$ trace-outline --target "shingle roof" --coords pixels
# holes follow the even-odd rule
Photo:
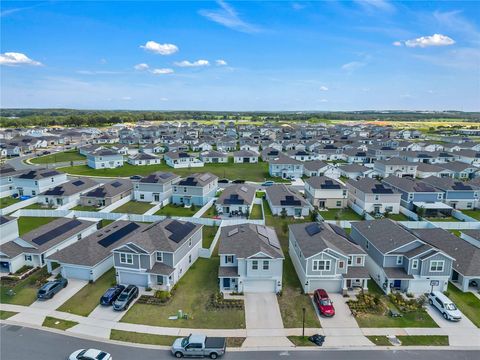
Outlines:
[[[236,184],[228,187],[224,189],[224,190],[220,195],[216,202],[218,204],[230,205],[233,204],[242,204],[249,205],[253,203],[255,196],[256,188],[250,185],[246,184]]]
[[[315,176],[309,178],[305,180],[305,183],[309,184],[312,188],[317,189],[323,189],[327,190],[332,189],[345,189],[346,187],[342,184],[339,182],[335,180],[325,176]]]
[[[277,184],[279,185],[274,185],[266,188],[266,195],[268,199],[269,199],[273,206],[299,206],[303,207],[308,205],[303,197],[289,189],[286,185],[282,184]]]
[[[89,178],[78,178],[73,180],[72,180],[45,191],[40,195],[57,196],[68,196],[79,193],[86,190],[98,185],[97,182]]]

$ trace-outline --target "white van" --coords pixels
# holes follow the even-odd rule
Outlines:
[[[461,313],[453,302],[446,296],[442,292],[438,291],[433,291],[428,295],[429,303],[438,309],[442,314],[445,319],[453,321],[460,321],[462,317]]]

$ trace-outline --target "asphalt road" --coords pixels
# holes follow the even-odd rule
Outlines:
[[[86,340],[51,332],[12,325],[2,324],[0,334],[0,359],[5,360],[25,360],[30,359],[43,360],[66,359],[71,352],[81,348],[96,348],[110,352],[115,360],[151,360],[174,359],[169,351],[163,350],[148,349]],[[278,351],[246,352],[229,352],[222,358],[227,360],[232,359],[264,360],[277,359],[290,359],[301,360],[314,359],[339,360],[349,358],[360,360],[449,360],[453,357],[457,360],[463,360],[478,359],[478,352],[472,351],[450,351],[428,350],[424,351],[408,350],[383,351],[379,350],[369,351],[343,351],[318,349],[318,351],[298,351],[282,352]]]

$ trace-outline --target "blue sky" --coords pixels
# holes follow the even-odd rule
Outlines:
[[[290,2],[193,2],[59,1],[37,2],[2,1],[1,15],[0,98],[2,107],[62,107],[86,109],[219,110],[247,111],[254,110],[367,110],[371,109],[440,110],[453,109],[467,111],[480,111],[480,3],[472,1],[396,2],[369,0],[360,1]]]

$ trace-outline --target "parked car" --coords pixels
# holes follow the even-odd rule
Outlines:
[[[239,179],[235,179],[237,180],[233,180],[232,183],[237,184],[241,184],[245,183],[245,180]]]
[[[276,183],[273,181],[264,181],[266,182],[262,183],[262,186],[267,187],[274,185]]]
[[[229,183],[229,180],[227,179],[222,179],[218,180],[218,183]]]
[[[171,352],[176,358],[189,357],[209,357],[212,359],[216,359],[224,354],[226,349],[226,339],[222,337],[208,337],[204,335],[194,335],[190,334],[188,337],[176,339],[171,348]]]
[[[446,296],[442,292],[438,291],[432,291],[428,296],[429,303],[438,309],[442,314],[445,319],[453,321],[460,321],[462,317],[461,313],[453,302]]]
[[[107,352],[96,349],[81,349],[74,352],[69,356],[68,360],[111,360],[113,359],[111,355],[112,354],[107,353]]]
[[[68,285],[68,280],[64,278],[61,278],[56,280],[47,282],[47,283],[40,288],[37,293],[37,299],[42,300],[50,299],[54,297],[54,295],[64,288]]]
[[[125,288],[125,286],[121,285],[117,285],[114,287],[110,288],[104,293],[100,299],[100,304],[105,306],[109,306],[113,304],[113,302],[117,299],[120,294]]]
[[[120,294],[117,298],[113,303],[113,309],[117,311],[121,311],[126,310],[132,301],[137,297],[138,297],[139,291],[138,287],[134,285],[128,285]]]
[[[130,176],[130,179],[133,180],[141,180],[142,178],[142,176],[138,175],[137,175]]]
[[[328,317],[331,317],[335,315],[335,310],[333,304],[333,303],[330,299],[327,292],[323,289],[317,289],[314,293],[314,301],[321,315]]]

